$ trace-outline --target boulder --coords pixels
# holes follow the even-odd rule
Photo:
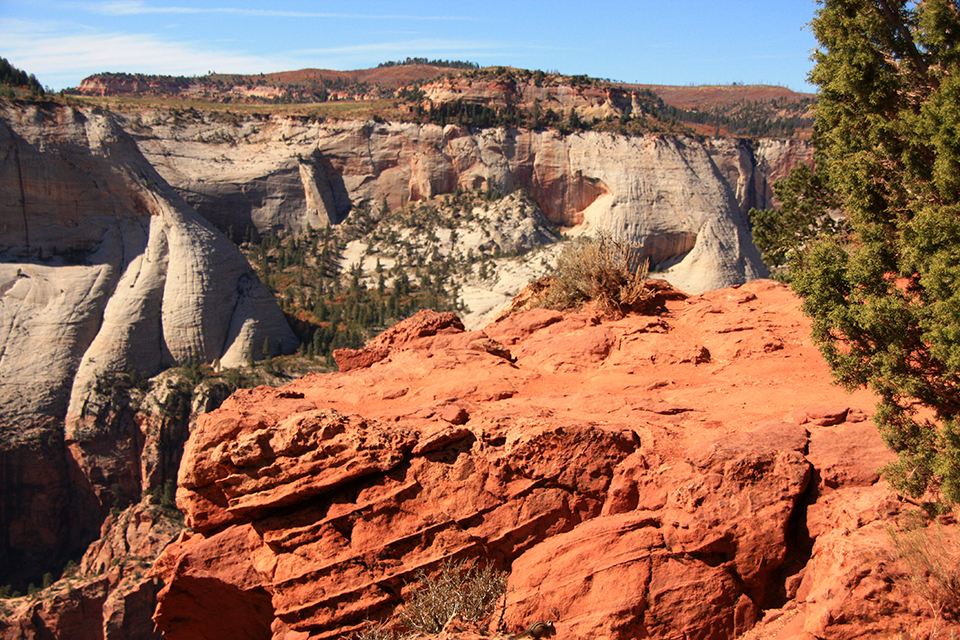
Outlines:
[[[575,424],[534,426],[508,442],[491,441],[481,432],[463,428],[443,434],[348,416],[329,410],[308,409],[306,397],[282,416],[276,412],[249,414],[238,422],[227,412],[243,410],[233,398],[201,424],[189,440],[177,499],[196,535],[169,549],[157,564],[157,574],[166,584],[155,619],[166,637],[197,637],[198,627],[187,622],[179,593],[195,589],[180,566],[200,566],[213,581],[202,586],[209,599],[236,592],[233,570],[240,562],[251,581],[271,594],[273,613],[284,629],[309,632],[312,637],[335,637],[361,625],[365,619],[397,604],[401,587],[420,571],[436,568],[446,559],[480,554],[502,568],[532,545],[599,513],[611,468],[637,445],[634,433]],[[215,562],[206,561],[208,547],[233,550],[231,557]],[[228,536],[242,536],[244,545],[219,543]],[[256,614],[260,605],[246,602],[243,616]],[[179,635],[179,625],[189,625],[190,631]]]
[[[809,480],[810,468],[801,452],[806,445],[806,432],[795,427],[771,425],[735,438],[726,438],[691,449],[684,464],[631,473],[636,501],[620,502],[616,509],[533,547],[514,562],[507,592],[507,623],[520,627],[523,620],[559,618],[566,638],[618,638],[687,636],[700,637],[731,637],[750,629],[769,596],[778,590],[773,578],[786,561],[789,545],[785,532]],[[661,496],[653,504],[645,497],[645,508],[639,508],[639,494]],[[620,482],[617,487],[622,497],[625,486]]]

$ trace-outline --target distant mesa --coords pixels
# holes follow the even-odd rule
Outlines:
[[[436,121],[440,119],[478,126],[501,126],[554,127],[563,130],[593,129],[635,133],[656,131],[763,138],[809,138],[815,94],[799,93],[780,86],[734,84],[730,85],[675,86],[635,84],[501,66],[480,68],[476,63],[409,58],[405,61],[384,63],[375,68],[349,71],[306,69],[265,74],[216,74],[189,77],[122,73],[103,73],[90,76],[68,94],[105,98],[113,97],[162,98],[230,104],[311,105],[342,101],[367,102],[388,101],[371,111],[389,120]]]

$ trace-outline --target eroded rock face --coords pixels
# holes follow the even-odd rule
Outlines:
[[[605,319],[589,310],[565,314],[541,309],[521,310],[479,331],[466,331],[427,312],[393,329],[391,337],[351,355],[349,371],[306,377],[286,387],[238,392],[190,435],[177,499],[195,533],[185,535],[162,555],[153,571],[165,585],[154,619],[167,639],[213,638],[208,603],[230,602],[229,628],[243,637],[253,628],[276,639],[342,637],[377,619],[398,627],[394,615],[418,570],[434,571],[449,558],[473,558],[511,572],[502,631],[518,632],[535,620],[554,620],[563,638],[729,638],[789,617],[821,637],[863,629],[870,615],[899,615],[887,630],[908,630],[907,617],[918,613],[915,599],[877,601],[865,585],[901,579],[857,552],[861,538],[889,550],[874,533],[904,507],[875,472],[889,457],[867,416],[874,399],[866,391],[849,396],[830,384],[829,373],[807,338],[808,326],[786,288],[767,280],[697,296],[665,295],[660,315]],[[865,587],[840,599],[834,569]]]
[[[528,113],[538,109],[542,111],[550,109],[563,115],[574,108],[582,120],[588,120],[592,118],[602,119],[609,116],[627,116],[643,112],[635,93],[615,86],[581,85],[574,86],[505,78],[473,78],[466,76],[440,78],[423,84],[420,88],[427,102],[435,105],[460,102],[483,105],[492,108],[517,107]]]
[[[151,640],[160,638],[150,619],[160,585],[146,574],[146,569],[159,552],[175,539],[182,526],[156,506],[138,504],[118,514],[109,516],[102,526],[100,539],[87,550],[78,566],[71,573],[52,585],[41,598],[30,596],[6,600],[4,617],[0,619],[0,636],[6,640],[32,640],[38,638],[101,638],[105,640]]]
[[[357,625],[370,613],[397,603],[396,595],[418,570],[432,568],[445,558],[480,553],[504,565],[543,536],[563,531],[598,513],[612,467],[636,445],[633,432],[609,432],[575,424],[532,431],[519,440],[501,445],[480,443],[472,431],[451,426],[429,433],[345,416],[333,411],[292,407],[292,413],[278,425],[260,415],[229,437],[234,444],[224,446],[224,421],[204,424],[195,442],[219,443],[213,452],[193,447],[180,484],[189,527],[218,538],[243,529],[250,553],[228,558],[230,562],[248,558],[248,572],[258,578],[244,590],[272,594],[272,616],[291,628],[334,631]],[[174,606],[160,609],[156,619],[166,638],[192,637],[191,626]],[[173,576],[189,575],[195,548],[188,542],[171,570]],[[170,588],[175,594],[180,580],[170,577]],[[209,544],[205,535],[198,544]]]
[[[451,312],[438,313],[426,310],[420,312],[411,318],[381,333],[361,350],[345,349],[336,350],[333,354],[339,370],[343,372],[355,369],[368,367],[385,358],[394,350],[410,342],[442,333],[446,334],[463,332],[465,327],[456,315]]]
[[[99,421],[94,405],[101,400],[112,374],[134,368],[144,377],[192,359],[229,365],[243,363],[251,346],[270,338],[276,352],[293,350],[298,343],[270,294],[235,247],[192,209],[164,182],[111,115],[95,110],[43,104],[0,108],[0,428],[2,457],[9,462],[0,476],[0,491],[6,502],[0,520],[4,543],[0,554],[17,560],[2,567],[19,578],[20,570],[53,568],[93,539],[112,500],[105,496],[116,482],[136,500],[141,492],[139,455],[145,439],[131,420]]]
[[[779,586],[774,579],[789,553],[788,524],[810,480],[810,465],[801,454],[807,443],[807,431],[794,425],[774,423],[753,431],[699,445],[685,453],[685,464],[651,469],[641,454],[620,465],[603,517],[586,522],[570,532],[550,538],[521,556],[513,565],[507,599],[508,621],[519,627],[524,621],[551,611],[561,612],[565,633],[584,638],[598,633],[608,638],[667,637],[678,634],[690,637],[726,637],[751,628],[766,600],[775,600]]]
[[[6,197],[0,205],[0,249],[7,258],[0,273],[3,373],[10,382],[0,402],[15,412],[64,414],[68,398],[72,415],[80,415],[84,393],[99,373],[135,365],[145,376],[193,358],[239,365],[250,346],[268,336],[277,342],[277,351],[289,349],[297,343],[271,297],[237,249],[186,205],[162,180],[111,116],[64,107],[6,108],[0,127],[0,142],[5,148],[0,180]],[[84,264],[70,267],[54,257],[70,252]]]
[[[767,273],[751,241],[746,214],[750,207],[772,207],[772,184],[799,162],[810,162],[811,148],[801,141],[762,141],[754,147],[742,140],[706,140],[660,135],[629,137],[593,132],[565,135],[549,130],[490,129],[475,131],[453,125],[443,126],[407,123],[339,122],[319,123],[290,119],[252,120],[230,125],[220,122],[179,122],[175,128],[164,114],[143,115],[138,129],[130,127],[149,161],[198,211],[224,229],[231,225],[240,234],[249,225],[261,230],[324,225],[341,221],[354,204],[366,201],[396,207],[457,189],[495,188],[505,193],[521,188],[529,192],[552,223],[586,233],[606,231],[644,245],[653,265],[669,271],[666,277],[680,289],[695,293],[761,278]]]

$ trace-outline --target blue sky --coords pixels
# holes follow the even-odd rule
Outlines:
[[[618,81],[678,85],[756,83],[783,85],[798,91],[814,90],[805,82],[815,41],[808,25],[817,6],[815,0],[635,0],[576,2],[561,0],[487,0],[483,2],[328,0],[323,2],[222,0],[129,0],[87,1],[0,0],[0,55],[55,90],[77,86],[84,77],[102,71],[176,75],[202,75],[210,71],[225,73],[264,73],[309,68],[352,70],[410,57],[473,61],[483,66],[500,65],[586,75]]]

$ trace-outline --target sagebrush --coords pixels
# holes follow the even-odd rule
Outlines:
[[[375,623],[370,621],[369,624],[362,632],[355,633],[351,636],[351,640],[394,640],[395,634],[386,623],[382,622]]]
[[[593,238],[581,238],[564,247],[558,257],[557,264],[552,273],[552,280],[550,288],[542,300],[542,305],[548,308],[562,310],[576,307],[591,300],[596,302],[602,312],[622,315],[635,309],[642,303],[651,298],[654,293],[645,285],[648,272],[648,260],[642,257],[642,246],[601,235]]]

